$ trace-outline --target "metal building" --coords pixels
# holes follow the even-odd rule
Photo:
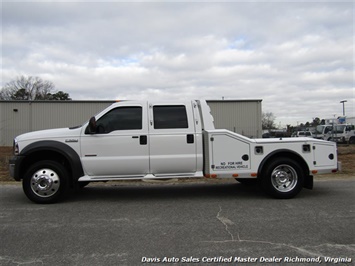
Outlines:
[[[213,114],[214,120],[215,128],[220,129],[227,129],[245,136],[253,138],[261,138],[262,134],[262,108],[261,104],[262,100],[207,100],[209,107],[210,105],[212,116]]]
[[[13,138],[18,135],[28,132],[45,129],[75,126],[83,124],[91,117],[107,107],[115,101],[0,101],[0,146],[12,146]],[[250,137],[261,137],[262,132],[261,127],[261,100],[208,100],[214,120],[216,128],[224,128],[244,135]]]
[[[73,126],[80,125],[88,120],[92,116],[104,109],[115,101],[0,101],[0,146],[12,146],[13,138],[18,135],[28,132],[38,130]]]

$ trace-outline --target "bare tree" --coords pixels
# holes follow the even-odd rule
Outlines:
[[[53,93],[55,86],[51,81],[43,80],[38,77],[28,76],[30,77],[21,76],[9,82],[1,89],[0,94],[0,99],[3,100],[71,100],[68,94],[61,91]]]
[[[276,118],[272,112],[263,112],[262,115],[262,129],[274,129],[275,127],[275,120]]]

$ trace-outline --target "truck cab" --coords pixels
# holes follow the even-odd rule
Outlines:
[[[156,102],[122,102],[112,106],[90,119],[89,123],[81,129],[80,151],[82,163],[85,175],[79,179],[88,181],[121,177],[126,179],[133,178],[157,178],[170,175],[179,176],[190,176],[201,175],[202,155],[202,138],[201,119],[195,101],[183,102],[164,103]]]
[[[355,143],[355,126],[350,124],[340,124],[336,126],[336,141],[339,142],[353,144]]]

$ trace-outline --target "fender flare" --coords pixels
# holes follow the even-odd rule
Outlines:
[[[69,163],[73,181],[77,181],[80,177],[84,175],[82,164],[79,156],[75,150],[69,146],[61,142],[57,141],[47,140],[43,140],[45,141],[40,141],[32,143],[27,146],[23,149],[19,155],[21,157],[27,157],[36,152],[43,151],[43,150],[55,152],[63,156]],[[22,162],[25,160],[21,160]],[[21,168],[19,164],[19,168]]]
[[[258,168],[258,177],[262,179],[262,171],[265,165],[268,161],[270,159],[273,157],[289,155],[291,155],[291,157],[299,162],[301,167],[302,167],[305,175],[304,186],[305,188],[312,189],[313,187],[313,176],[309,174],[309,167],[307,163],[303,158],[301,158],[303,157],[294,151],[287,149],[279,149],[281,150],[277,150],[270,153],[263,159]]]

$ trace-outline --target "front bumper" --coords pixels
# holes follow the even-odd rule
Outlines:
[[[9,161],[9,168],[10,176],[16,180],[16,181],[20,181],[21,180],[20,169],[20,165],[24,157],[22,156],[13,156]]]
[[[14,162],[10,160],[9,163],[9,172],[11,177],[14,178],[15,170],[15,163],[12,163]]]

